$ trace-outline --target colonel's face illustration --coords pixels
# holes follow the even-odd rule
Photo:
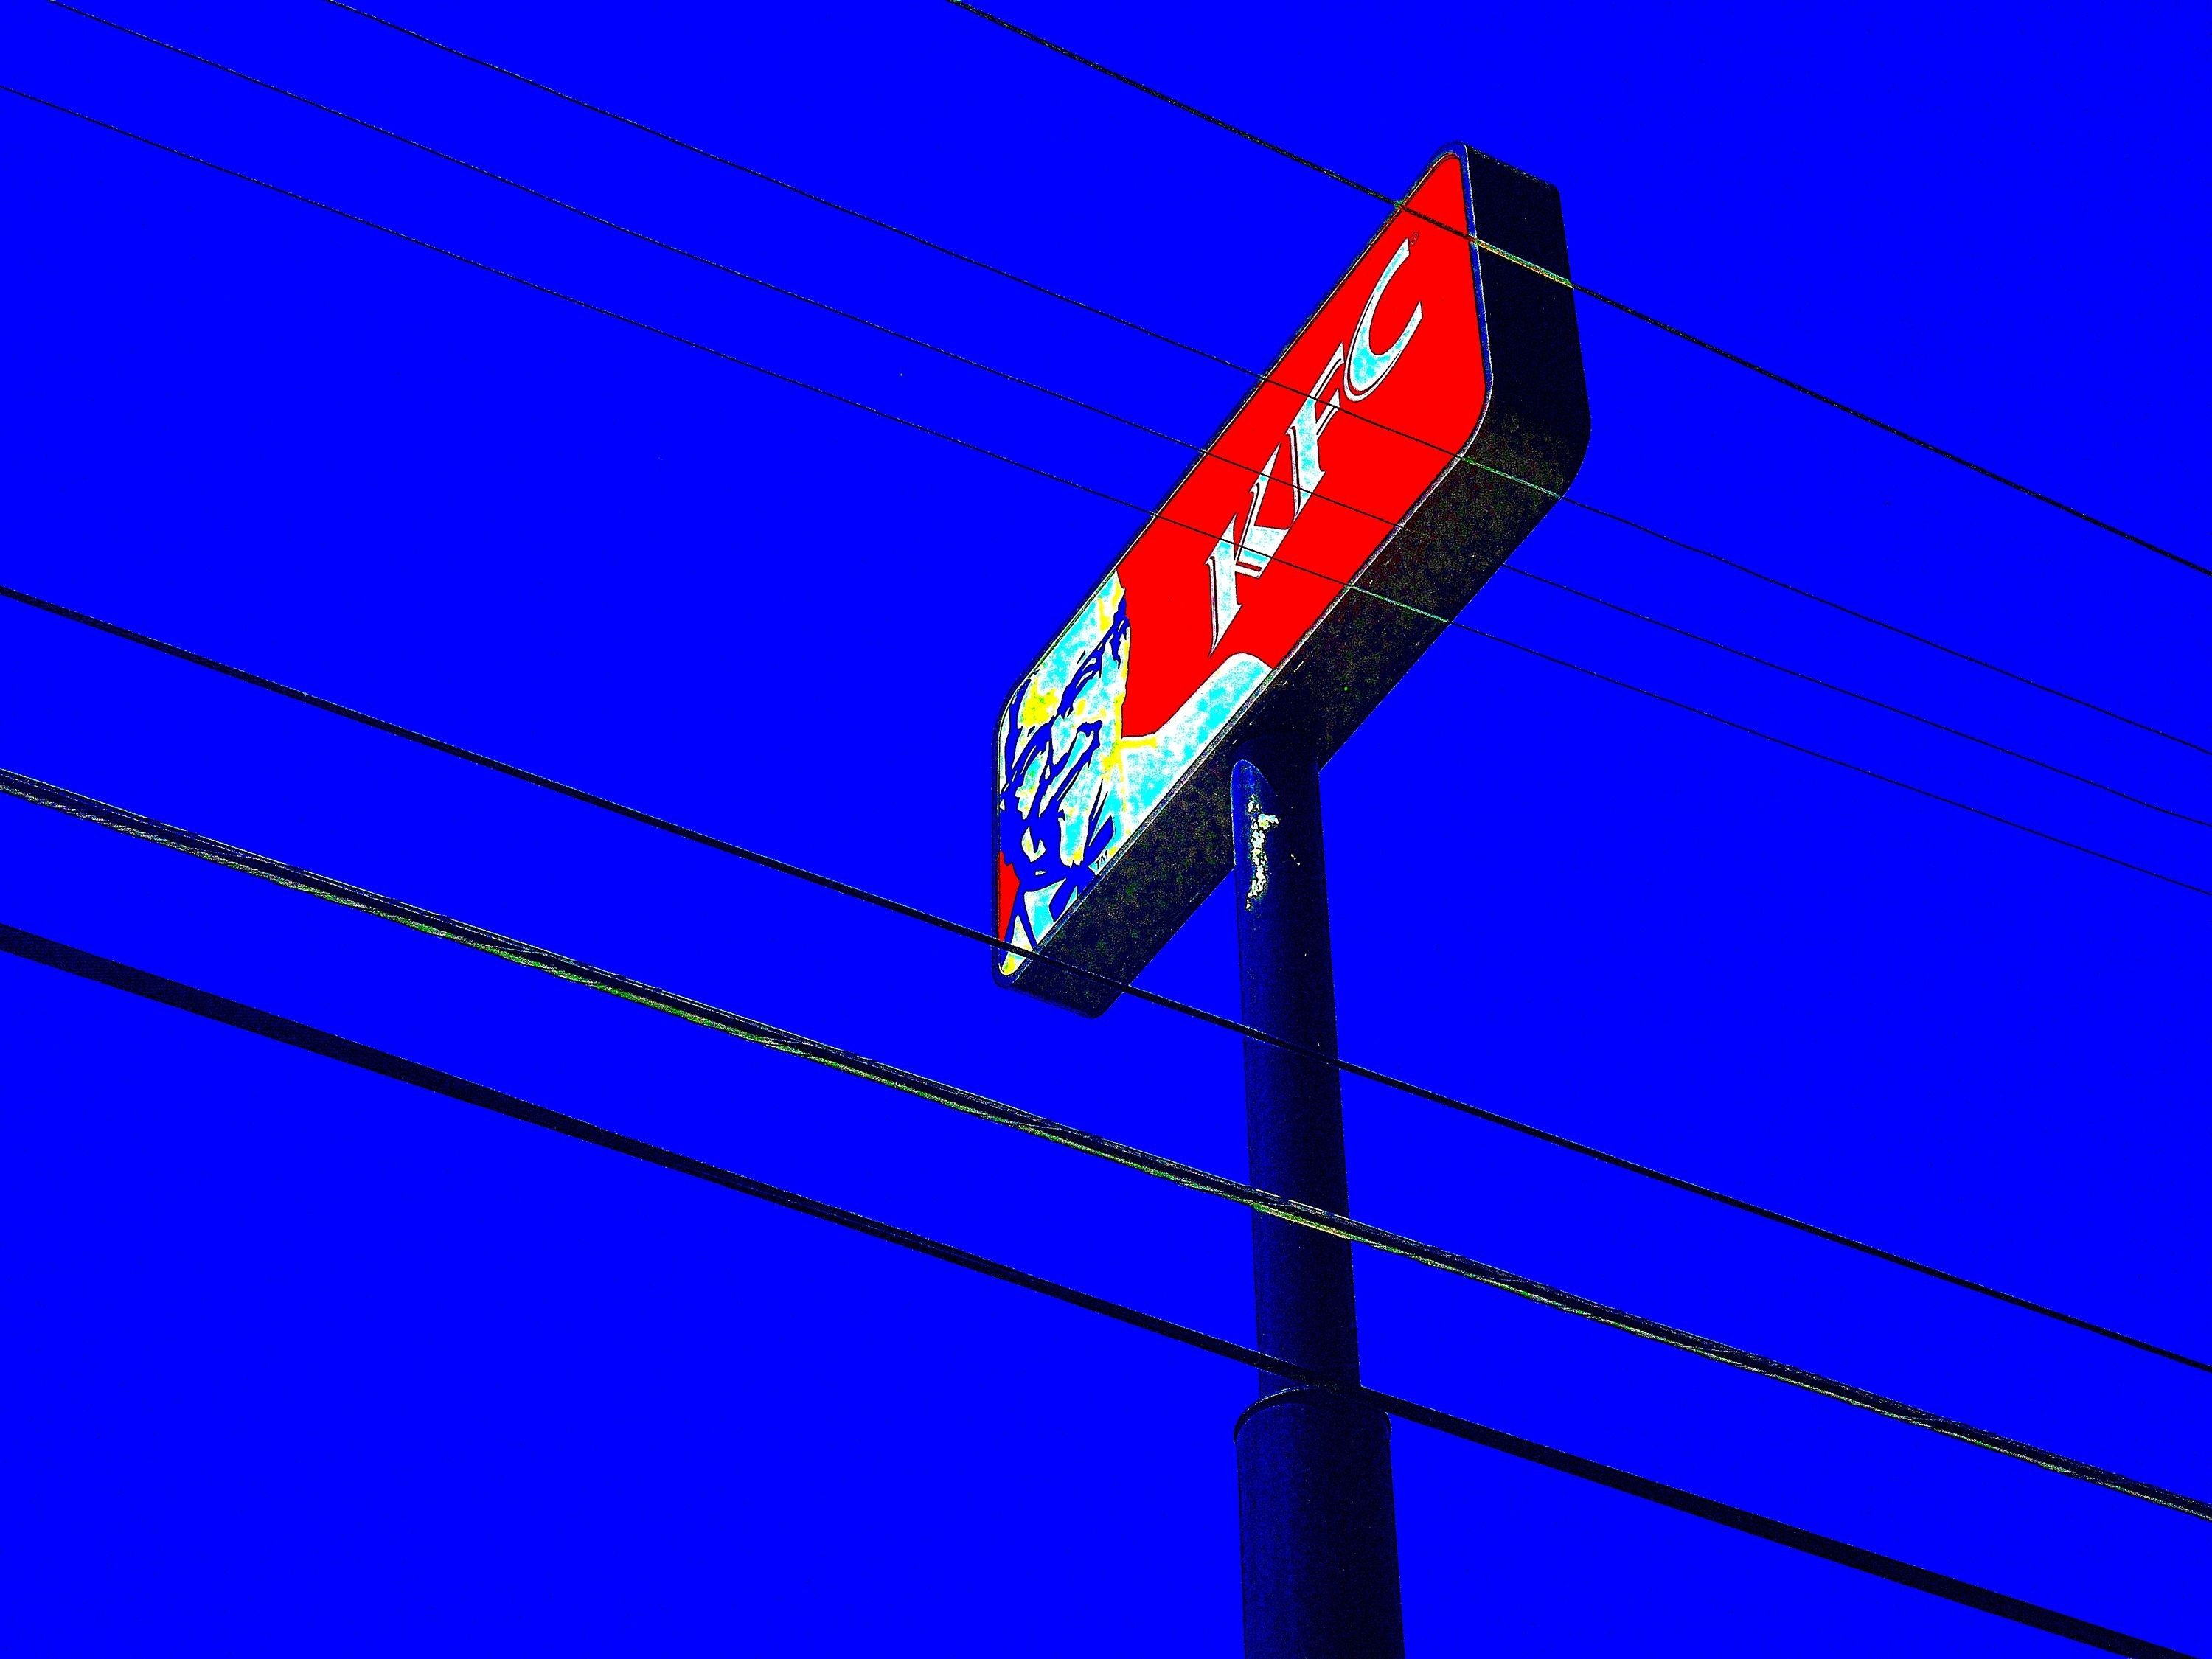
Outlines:
[[[1095,879],[1100,862],[1116,842],[1127,804],[1118,798],[1121,707],[1126,687],[1130,628],[1118,580],[1109,577],[1050,653],[1015,693],[1000,720],[997,809],[1001,875],[1000,936],[1031,947],[1052,923]]]

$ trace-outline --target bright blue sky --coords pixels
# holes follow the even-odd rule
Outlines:
[[[1236,1368],[569,1143],[20,963],[2,963],[16,1509],[9,1590],[27,1651],[1234,1652],[1238,1627],[1231,1425],[1250,1377]],[[966,919],[988,914],[988,750],[998,696],[1120,549],[1129,515],[17,102],[0,108],[8,224],[7,580]],[[1441,642],[1326,773],[1347,1054],[2197,1352],[2210,1351],[2203,945],[2212,903],[1464,636]],[[1578,276],[2201,558],[2207,428],[2202,20],[2185,8],[1079,7],[1008,0],[1021,20],[1389,190],[1462,139],[1557,182]],[[990,986],[981,951],[29,614],[0,613],[5,763],[1237,1175],[1243,1167],[1236,1045],[1134,1004],[1075,1019]],[[615,9],[405,0],[429,31],[1241,361],[1266,361],[1370,233],[1375,204],[941,7]],[[1249,1330],[1243,1216],[730,1042],[20,805],[0,805],[10,879],[1,917],[871,1211],[1232,1336]],[[2212,586],[1601,309],[1584,309],[1595,434],[1580,489],[1598,503],[2123,710],[2212,742],[2202,643]],[[1364,1336],[1379,1385],[2136,1632],[2212,1650],[2209,1534],[2198,1524],[1388,1262],[1363,1261]],[[1373,1220],[2198,1494],[2212,1491],[2211,1382],[1352,1084],[1346,1096],[1355,1208]],[[1208,435],[1238,383],[1193,361],[938,260],[307,0],[113,0],[113,15],[612,216],[1193,437]],[[5,78],[28,89],[1139,500],[1170,484],[1178,452],[1032,400],[641,247],[30,0],[6,10]],[[1395,1440],[1408,1636],[1419,1654],[2029,1654],[2053,1639],[1407,1428]],[[1596,522],[1558,514],[1524,548],[1531,568],[2211,817],[2212,774],[2188,754]],[[1556,653],[2201,884],[2212,884],[2209,834],[1516,583],[1493,582],[1469,619]],[[1217,901],[1159,957],[1146,982],[1221,1008],[1234,1003],[1229,920]]]

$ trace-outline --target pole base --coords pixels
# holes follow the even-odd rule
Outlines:
[[[1382,1411],[1319,1389],[1293,1388],[1267,1395],[1244,1412],[1237,1426],[1246,1659],[1401,1659],[1404,1650],[1389,1455],[1389,1419]]]

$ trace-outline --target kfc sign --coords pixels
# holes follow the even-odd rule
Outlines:
[[[994,743],[994,894],[997,936],[1049,959],[1000,953],[997,977],[1089,1012],[1104,1009],[1112,993],[1056,961],[1125,980],[1147,962],[1231,866],[1226,775],[1234,743],[1265,723],[1331,755],[1501,561],[1536,523],[1579,465],[1588,424],[1571,290],[1474,245],[1474,234],[1555,273],[1567,268],[1558,198],[1551,187],[1479,154],[1454,149],[1439,157],[1004,704]]]

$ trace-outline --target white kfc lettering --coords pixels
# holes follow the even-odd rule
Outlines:
[[[1317,402],[1323,388],[1345,364],[1345,349],[1340,345],[1292,421],[1289,434],[1293,451],[1297,477],[1293,513],[1294,520],[1324,476],[1318,457],[1318,439],[1340,409],[1340,398],[1332,394],[1325,406],[1317,409]]]
[[[1319,440],[1346,400],[1358,401],[1371,394],[1397,363],[1423,319],[1419,302],[1395,342],[1380,354],[1372,349],[1370,336],[1374,318],[1385,290],[1410,254],[1411,237],[1400,244],[1369,295],[1348,347],[1340,343],[1285,434],[1291,457],[1291,524],[1262,526],[1259,517],[1285,446],[1278,444],[1255,479],[1241,535],[1237,518],[1231,518],[1207,562],[1211,585],[1213,646],[1216,649],[1241,607],[1237,585],[1239,576],[1261,577],[1325,475],[1319,455]],[[1340,390],[1322,395],[1341,374]]]
[[[1422,319],[1423,311],[1418,301],[1397,340],[1381,355],[1372,349],[1370,337],[1375,314],[1385,290],[1410,253],[1411,238],[1401,244],[1368,299],[1352,337],[1351,353],[1345,374],[1346,395],[1354,402],[1364,398],[1386,377],[1412,339]]]

